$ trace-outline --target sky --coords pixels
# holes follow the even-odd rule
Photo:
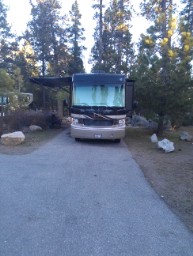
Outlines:
[[[30,19],[30,9],[29,0],[3,0],[4,3],[9,9],[7,16],[9,24],[12,26],[12,30],[17,34],[21,34],[26,28],[27,23]],[[95,21],[93,21],[93,10],[91,6],[92,4],[92,0],[77,0],[78,2],[80,12],[82,15],[81,23],[85,30],[85,35],[86,39],[84,45],[88,50],[82,54],[84,54],[84,63],[86,71],[89,72],[90,70],[90,65],[88,64],[88,60],[90,53],[92,47],[94,43],[93,38],[94,29],[95,25]],[[145,32],[146,27],[148,22],[141,17],[135,17],[131,31],[133,35],[133,41],[137,41],[141,33]],[[75,0],[60,0],[64,14],[68,14],[68,12],[71,8]],[[134,6],[137,11],[140,0],[133,0]],[[108,0],[105,1],[108,2]]]

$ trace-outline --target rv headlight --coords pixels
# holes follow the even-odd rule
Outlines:
[[[76,118],[72,118],[72,124],[77,125],[79,122],[80,121]]]
[[[119,122],[120,127],[121,126],[125,125],[125,119],[120,119]]]

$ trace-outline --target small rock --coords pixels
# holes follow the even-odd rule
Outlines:
[[[29,129],[31,129],[29,130],[33,132],[36,131],[42,131],[42,128],[40,126],[34,125],[30,125]]]
[[[188,133],[189,132],[184,131],[182,132],[181,132],[180,136],[180,140],[191,142],[193,140],[193,136]]]
[[[158,141],[157,135],[155,134],[153,134],[150,138],[151,142],[153,143],[157,143]]]

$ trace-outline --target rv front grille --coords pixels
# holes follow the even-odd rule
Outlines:
[[[84,119],[83,122],[85,126],[112,126],[113,124],[113,120],[100,120]]]

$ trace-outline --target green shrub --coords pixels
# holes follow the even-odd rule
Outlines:
[[[189,126],[193,125],[193,113],[187,113],[186,115],[185,113],[182,124],[184,126]]]

